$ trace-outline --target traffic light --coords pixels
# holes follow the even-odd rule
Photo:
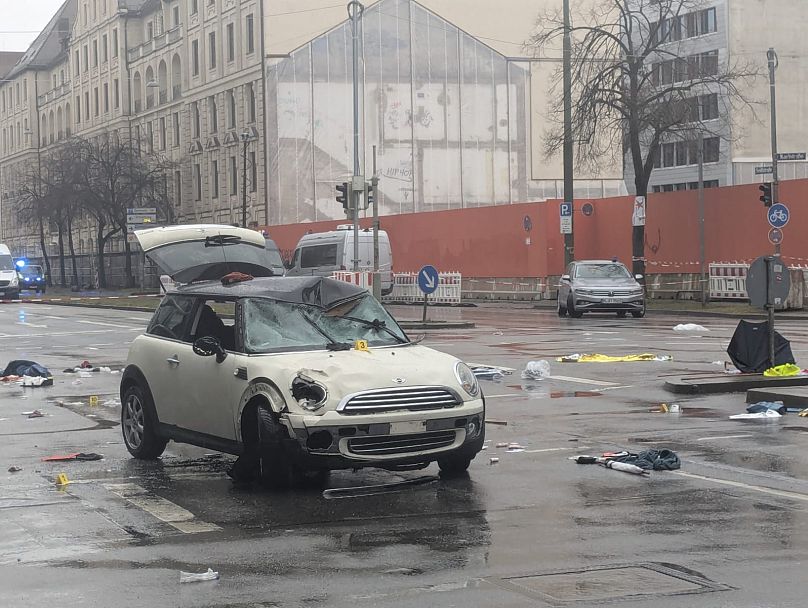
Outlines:
[[[339,204],[340,202],[347,213],[350,207],[348,195],[349,188],[349,184],[345,182],[336,186],[337,193],[336,200]]]
[[[375,198],[376,194],[376,187],[371,183],[369,182],[365,184],[365,209],[370,208],[374,203]]]
[[[759,186],[759,190],[763,193],[758,199],[767,207],[771,207],[773,202],[772,195],[772,183],[766,182]]]

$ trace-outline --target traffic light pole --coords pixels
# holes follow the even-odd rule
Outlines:
[[[776,89],[775,74],[778,64],[778,58],[774,48],[769,48],[767,52],[770,88],[771,133],[772,163],[772,188],[771,192],[772,200],[772,204],[779,203],[779,184],[777,150],[777,128],[776,105]],[[782,250],[779,243],[775,245],[775,255],[779,256]]]
[[[373,174],[371,180],[372,203],[373,211],[373,275],[372,292],[377,301],[381,302],[381,284],[379,268],[379,231],[378,194],[378,180],[376,162],[376,144],[373,147]]]
[[[574,260],[574,224],[575,220],[573,202],[574,195],[573,156],[572,111],[571,41],[570,0],[564,0],[563,5],[564,32],[563,43],[563,104],[564,108],[563,143],[563,159],[564,201],[570,205],[572,215],[571,220],[572,226],[569,233],[564,234],[564,269]]]

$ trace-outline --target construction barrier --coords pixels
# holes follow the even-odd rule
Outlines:
[[[373,280],[373,273],[366,271],[353,272],[351,271],[337,271],[332,273],[331,278],[337,280],[355,285],[368,290],[372,290]]]
[[[749,267],[749,264],[710,264],[709,268],[710,282],[710,299],[748,300],[748,295],[746,285],[746,279]]]
[[[418,273],[393,273],[393,292],[382,299],[388,302],[423,302],[424,296],[418,285]],[[462,275],[458,272],[440,272],[437,291],[429,295],[429,303],[456,304],[461,303],[461,291]]]

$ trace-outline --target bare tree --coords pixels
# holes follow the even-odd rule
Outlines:
[[[46,271],[46,281],[49,286],[53,286],[50,258],[47,253],[45,230],[45,225],[50,223],[52,212],[50,205],[52,200],[42,175],[41,167],[37,165],[30,165],[20,177],[20,195],[19,206],[17,210],[21,225],[33,226],[37,231]]]
[[[127,234],[127,209],[142,206],[165,208],[165,177],[172,165],[149,149],[149,154],[142,154],[143,142],[119,137],[116,132],[94,140],[80,140],[81,156],[84,169],[79,180],[84,208],[95,220],[99,287],[106,287],[105,250],[110,239],[118,234]],[[128,241],[124,241],[126,286],[134,287],[134,277],[132,271],[131,249]]]
[[[662,144],[674,141],[688,142],[693,148],[699,133],[721,136],[729,132],[725,127],[731,105],[750,105],[754,102],[744,94],[746,84],[759,75],[759,69],[750,64],[738,62],[731,64],[721,61],[717,52],[697,53],[688,50],[686,38],[710,25],[699,0],[599,0],[589,12],[578,16],[571,25],[573,102],[572,127],[579,162],[596,166],[605,159],[624,158],[632,173],[636,195],[646,197],[651,175],[659,158]],[[560,44],[566,29],[561,16],[557,13],[539,17],[536,33],[527,44],[539,55]],[[644,274],[644,226],[636,226],[633,235],[634,272]],[[557,153],[563,146],[563,120],[556,120],[554,126],[545,135],[545,150],[548,155]],[[705,97],[715,94],[721,105],[721,120],[708,122],[704,110]],[[563,116],[563,96],[554,89],[552,112],[556,118]],[[556,84],[562,81],[560,67]]]

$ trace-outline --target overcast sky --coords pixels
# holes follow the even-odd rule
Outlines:
[[[24,51],[37,35],[51,19],[64,0],[0,0],[0,51]]]

